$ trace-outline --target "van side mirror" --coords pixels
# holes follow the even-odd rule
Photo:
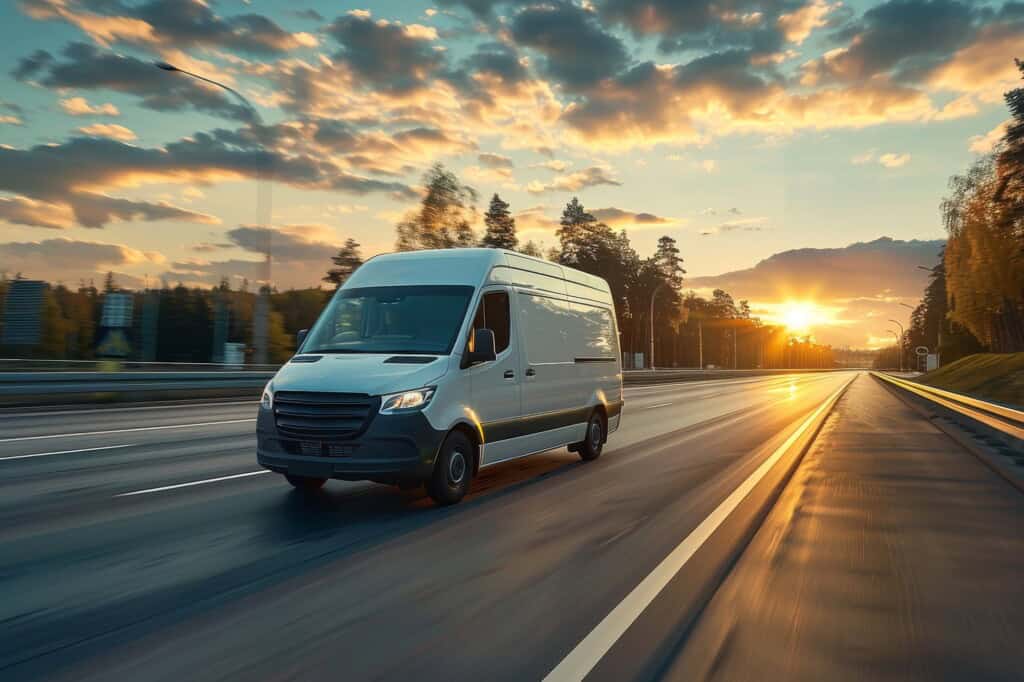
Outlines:
[[[297,332],[296,337],[296,350],[298,350],[302,345],[308,333],[309,329],[302,329]]]
[[[473,350],[467,352],[467,359],[469,364],[473,364],[485,362],[490,362],[496,360],[496,344],[494,332],[489,329],[484,328],[474,330]]]

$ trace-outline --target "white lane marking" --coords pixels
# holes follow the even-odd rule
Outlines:
[[[59,434],[54,434],[7,438],[0,439],[0,443],[33,440],[81,436],[104,435],[121,433],[174,429],[254,422],[256,418],[239,419],[194,423],[139,427],[120,429],[93,431]]]
[[[123,444],[121,445],[116,445],[58,451],[10,456],[0,457],[0,461],[15,460],[51,456],[56,455],[91,452],[115,449],[130,447],[135,444]]]
[[[113,497],[122,497],[139,495],[159,492],[181,488],[194,486],[228,480],[241,478],[271,473],[269,470],[254,471],[189,482],[123,493],[118,494]]]
[[[651,409],[663,407],[672,405],[675,403],[669,402],[665,402],[667,403],[662,403],[645,407],[641,409]]]
[[[589,673],[696,552],[794,443],[799,439],[815,420],[835,402],[848,385],[849,380],[820,405],[781,445],[706,518],[646,577],[544,678],[544,682],[580,681]]]

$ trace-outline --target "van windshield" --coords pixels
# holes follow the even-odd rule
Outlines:
[[[343,353],[446,354],[450,353],[474,290],[471,286],[430,285],[426,286],[392,286],[343,289],[335,296],[321,315],[302,349],[302,353]]]

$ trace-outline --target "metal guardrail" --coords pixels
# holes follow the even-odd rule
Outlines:
[[[1024,411],[910,381],[879,372],[872,372],[875,377],[915,394],[975,421],[1004,435],[1024,442]]]
[[[142,371],[112,372],[0,372],[0,405],[9,406],[44,405],[136,399],[156,400],[207,397],[220,397],[251,396],[254,400],[258,398],[260,390],[273,376],[273,371],[226,371],[164,372]]]
[[[64,372],[75,371],[98,372],[133,372],[142,371],[149,372],[202,371],[207,372],[276,371],[280,365],[276,364],[254,365],[239,365],[212,363],[185,363],[103,360],[61,360],[14,358],[0,358],[0,375],[10,372]]]

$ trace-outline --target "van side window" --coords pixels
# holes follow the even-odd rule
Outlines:
[[[511,332],[511,324],[509,296],[507,292],[499,291],[485,294],[475,315],[473,323],[473,330],[485,328],[491,329],[494,333],[495,337],[496,352],[501,352],[509,347]],[[469,342],[472,343],[472,336]]]

